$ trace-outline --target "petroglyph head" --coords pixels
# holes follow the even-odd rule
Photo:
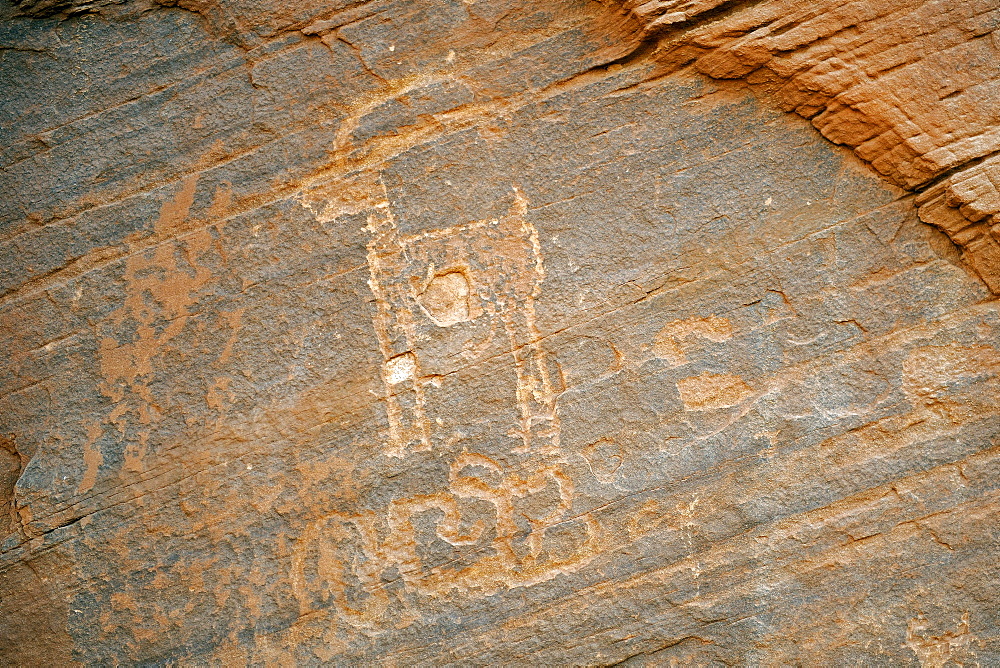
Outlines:
[[[471,319],[470,296],[470,283],[465,273],[461,271],[451,271],[446,273],[437,275],[433,278],[419,297],[418,301],[434,323],[442,327],[448,327]]]

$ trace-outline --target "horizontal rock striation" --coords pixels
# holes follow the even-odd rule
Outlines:
[[[0,3],[0,421],[0,663],[7,665],[227,664],[526,665],[993,665],[999,663],[1000,320],[995,249],[995,49],[988,3],[438,0],[212,0]]]

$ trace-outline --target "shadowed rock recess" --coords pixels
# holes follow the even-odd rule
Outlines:
[[[0,665],[920,665],[1000,666],[1000,32],[1000,0],[296,0],[0,0]]]

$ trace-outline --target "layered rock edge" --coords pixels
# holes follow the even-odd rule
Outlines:
[[[920,219],[943,230],[961,250],[969,266],[994,294],[1000,294],[1000,176],[1000,66],[997,31],[1000,9],[994,0],[963,2],[911,0],[833,0],[828,2],[697,0],[626,0],[622,4],[639,26],[641,37],[657,44],[653,57],[669,70],[687,66],[718,79],[745,79],[781,108],[806,118],[827,140],[849,147],[886,180],[915,193]],[[968,68],[972,62],[991,63],[987,68]]]

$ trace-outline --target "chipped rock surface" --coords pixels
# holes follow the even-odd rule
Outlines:
[[[0,0],[0,532],[0,662],[4,665],[605,665],[1000,665],[1000,139],[998,2],[722,0],[302,0]]]
[[[746,7],[727,0],[625,0],[623,5],[640,26],[642,36],[663,36],[655,56],[672,70],[684,65],[715,78],[742,78],[759,88],[773,104],[807,118],[830,141],[853,148],[855,153],[892,184],[928,191],[918,202],[921,219],[942,229],[963,249],[967,263],[995,293],[1000,293],[1000,223],[1000,198],[996,189],[1000,186],[1000,57],[1000,4],[993,0],[958,2],[914,0],[827,0],[820,2],[765,0]]]

